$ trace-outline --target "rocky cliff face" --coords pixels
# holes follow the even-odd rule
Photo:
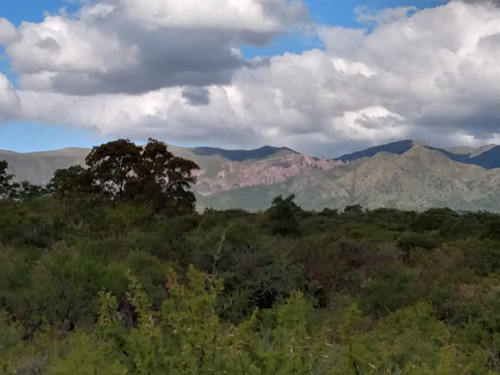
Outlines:
[[[338,165],[342,164],[342,162],[324,159],[317,159],[305,154],[289,153],[274,156],[261,160],[256,160],[252,162],[241,162],[227,161],[221,164],[220,169],[214,178],[206,175],[206,170],[200,170],[198,174],[198,182],[196,188],[197,193],[201,195],[206,196],[225,191],[247,187],[275,185],[282,183],[293,177],[302,173],[306,173],[312,169],[323,171],[331,169]]]

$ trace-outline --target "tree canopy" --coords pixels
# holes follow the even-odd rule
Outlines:
[[[195,195],[188,189],[197,181],[193,171],[200,168],[192,161],[175,156],[169,151],[165,143],[152,139],[143,148],[126,139],[118,139],[93,148],[86,158],[87,170],[79,166],[74,166],[56,171],[49,185],[56,195],[62,196],[83,195],[92,195],[108,201],[121,202],[133,202],[148,203],[159,209],[194,209]]]

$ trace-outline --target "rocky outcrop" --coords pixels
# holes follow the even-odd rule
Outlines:
[[[338,165],[342,164],[342,162],[325,159],[317,159],[305,154],[289,153],[290,154],[276,156],[251,162],[238,162],[228,161],[222,164],[220,170],[215,177],[209,177],[205,175],[205,169],[198,172],[198,181],[196,189],[197,193],[205,196],[234,189],[264,185],[271,185],[283,183],[289,179],[302,173],[306,173],[312,169],[323,171],[331,169]]]

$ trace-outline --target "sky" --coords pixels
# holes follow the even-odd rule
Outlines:
[[[0,2],[0,148],[21,152],[48,150],[66,147],[89,147],[119,138],[128,138],[141,144],[150,137],[181,146],[208,146],[235,149],[249,149],[266,145],[285,146],[320,157],[332,157],[375,145],[403,139],[415,139],[434,146],[477,146],[500,142],[500,6],[496,0],[203,0],[19,0]]]

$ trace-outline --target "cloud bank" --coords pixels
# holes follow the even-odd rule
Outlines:
[[[201,2],[193,0],[104,0],[82,7],[78,14],[48,15],[41,24],[25,23],[16,28],[4,19],[0,19],[0,39],[19,77],[20,87],[15,91],[4,76],[0,76],[0,121],[15,119],[78,127],[94,127],[107,137],[158,138],[177,144],[206,144],[225,147],[256,147],[265,144],[284,145],[320,156],[334,156],[355,148],[403,138],[417,138],[437,145],[460,144],[473,145],[500,141],[500,9],[492,2],[469,2],[453,1],[436,8],[421,10],[410,8],[389,9],[375,15],[360,9],[357,16],[369,29],[350,29],[310,24],[305,4],[298,1],[270,0],[213,0]],[[299,54],[286,53],[261,59],[247,59],[239,52],[241,44],[266,45],[282,33],[315,30],[325,49],[311,49]]]

